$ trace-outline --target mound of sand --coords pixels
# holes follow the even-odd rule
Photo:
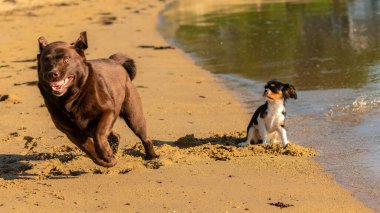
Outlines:
[[[18,155],[14,156],[10,155],[4,160],[0,170],[1,176],[7,179],[47,179],[51,178],[77,176],[84,174],[125,174],[133,170],[142,168],[157,169],[163,166],[170,166],[176,164],[194,164],[198,162],[217,161],[226,161],[243,158],[250,158],[268,155],[273,156],[284,155],[296,157],[307,157],[316,156],[315,149],[300,146],[295,144],[289,144],[285,150],[280,144],[262,145],[253,145],[243,148],[235,146],[242,141],[242,137],[235,137],[242,134],[238,133],[234,135],[225,135],[221,136],[217,135],[207,138],[197,138],[192,135],[187,135],[174,142],[169,142],[155,141],[156,151],[160,156],[158,160],[144,161],[144,149],[141,143],[131,144],[124,147],[118,153],[119,164],[112,168],[101,168],[92,163],[78,148],[66,145],[55,147],[49,152],[36,152],[33,148],[38,146],[38,141],[43,143],[43,139],[24,138],[26,142],[25,148],[29,150],[27,154],[22,156]]]

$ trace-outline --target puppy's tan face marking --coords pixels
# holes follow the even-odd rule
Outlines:
[[[264,88],[265,88],[265,92],[264,92],[263,96],[267,98],[268,101],[275,100],[279,100],[283,99],[285,100],[289,98],[297,99],[297,95],[295,87],[287,83],[286,84],[273,80],[267,83]]]
[[[267,90],[265,93],[266,97],[272,100],[279,100],[283,99],[283,94],[281,90],[276,91],[278,92],[274,92],[271,90]]]

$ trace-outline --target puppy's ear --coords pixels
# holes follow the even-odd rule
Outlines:
[[[294,86],[289,84],[284,84],[284,91],[285,99],[290,98],[297,99],[297,95],[296,90]]]
[[[39,49],[41,53],[42,51],[45,47],[46,47],[48,43],[46,38],[42,36],[38,38]]]
[[[88,48],[87,38],[86,31],[80,33],[80,36],[74,44],[73,44],[77,50],[81,50],[82,51]]]

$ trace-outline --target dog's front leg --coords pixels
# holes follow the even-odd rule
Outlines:
[[[77,131],[71,131],[70,133],[66,133],[67,137],[78,147],[83,151],[97,164],[104,167],[111,167],[115,165],[116,165],[117,161],[115,158],[112,162],[107,162],[99,158],[95,150],[94,142],[92,138],[85,135],[86,134],[75,132]]]
[[[282,142],[283,143],[283,147],[286,148],[288,144],[287,135],[286,131],[284,127],[280,127],[278,132],[280,133]]]
[[[115,114],[111,111],[105,111],[107,112],[103,112],[96,128],[95,135],[94,134],[95,150],[99,157],[107,162],[111,162],[115,160],[115,157],[113,156],[113,152],[108,141],[108,136],[111,132],[112,127],[115,120]]]

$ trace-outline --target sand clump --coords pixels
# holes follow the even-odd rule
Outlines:
[[[6,95],[1,95],[0,93],[0,102],[3,102],[7,104],[17,104],[21,103],[20,98],[17,97],[17,96],[5,94]]]
[[[46,179],[60,177],[78,176],[84,174],[126,174],[136,169],[148,168],[149,169],[158,169],[162,166],[181,165],[190,165],[199,162],[224,161],[230,161],[236,159],[247,159],[258,156],[277,156],[279,155],[297,157],[311,157],[316,156],[316,151],[313,149],[294,144],[289,144],[285,150],[280,144],[262,145],[253,145],[243,148],[235,146],[244,139],[236,136],[234,135],[225,135],[221,136],[217,135],[206,138],[197,138],[192,135],[186,135],[173,142],[169,142],[155,141],[156,152],[160,155],[159,159],[144,161],[144,149],[141,143],[130,144],[120,149],[118,154],[119,164],[113,168],[104,168],[94,165],[78,148],[66,145],[53,147],[50,152],[37,152],[33,148],[38,146],[38,143],[43,143],[43,138],[24,137],[25,143],[25,149],[29,150],[27,154],[23,156],[9,156],[1,161],[4,161],[0,169],[1,176],[7,179]]]

